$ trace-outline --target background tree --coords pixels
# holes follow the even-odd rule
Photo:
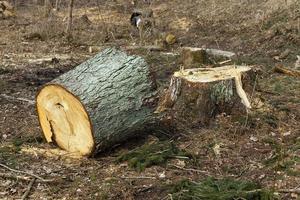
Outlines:
[[[72,14],[73,12],[74,0],[70,0],[69,2],[68,13],[68,20],[66,30],[67,38],[69,38],[69,40],[72,36],[72,20],[73,16],[72,18],[73,14]]]

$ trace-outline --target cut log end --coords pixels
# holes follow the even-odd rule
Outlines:
[[[56,142],[58,146],[70,152],[86,156],[90,155],[93,151],[95,146],[92,127],[88,114],[85,108],[76,96],[61,86],[52,84],[46,86],[41,89],[37,96],[37,107],[38,115],[41,127],[42,127],[43,133],[47,142]]]

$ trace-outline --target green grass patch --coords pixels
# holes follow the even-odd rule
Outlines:
[[[116,162],[120,163],[121,162],[127,161],[130,168],[132,168],[138,171],[143,171],[144,169],[153,165],[158,165],[165,164],[168,160],[173,158],[184,159],[188,159],[194,157],[190,154],[183,150],[180,150],[173,142],[165,141],[163,142],[159,142],[148,144],[146,144],[138,148],[123,154],[119,156],[116,160]]]
[[[290,147],[289,151],[281,144],[275,140],[273,139],[267,138],[263,140],[265,141],[264,142],[269,144],[274,150],[274,153],[272,157],[264,161],[264,164],[269,167],[273,168],[274,170],[287,172],[288,175],[293,176],[299,176],[299,173],[292,168],[300,162],[300,157],[298,156],[292,156],[293,154],[292,152],[294,147],[297,143],[294,145],[290,145]]]
[[[177,200],[234,200],[238,199],[249,200],[272,200],[276,199],[272,191],[267,190],[262,188],[258,185],[254,183],[246,181],[235,180],[231,179],[220,179],[208,178],[200,182],[195,182],[187,180],[180,181],[180,182],[171,186],[171,191],[172,199]]]

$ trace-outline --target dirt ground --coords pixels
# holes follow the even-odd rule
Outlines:
[[[209,176],[217,178],[230,177],[240,180],[249,180],[260,184],[265,188],[271,189],[282,199],[299,199],[298,193],[285,191],[300,188],[300,78],[276,73],[272,70],[278,64],[292,69],[296,60],[296,55],[300,55],[300,2],[296,0],[270,0],[262,1],[232,0],[228,1],[216,0],[169,0],[153,0],[151,6],[154,12],[157,33],[173,33],[177,39],[176,43],[165,48],[165,52],[172,52],[174,55],[142,50],[131,52],[143,56],[157,73],[158,83],[161,88],[168,84],[169,79],[173,72],[179,70],[180,60],[176,54],[180,51],[180,47],[185,46],[214,48],[236,52],[239,57],[231,63],[255,65],[261,69],[257,81],[257,86],[251,97],[254,108],[247,116],[237,117],[225,114],[217,117],[210,127],[202,127],[192,130],[191,134],[183,134],[174,140],[177,146],[197,156],[197,162],[187,162],[177,159],[170,160],[166,165],[149,167],[141,173],[129,168],[126,162],[120,164],[115,162],[116,157],[129,149],[136,148],[148,142],[151,138],[134,139],[94,158],[81,158],[71,155],[44,141],[35,110],[34,99],[39,87],[91,57],[98,52],[88,48],[101,49],[111,46],[124,47],[139,44],[138,32],[129,24],[130,13],[133,8],[129,1],[117,0],[113,1],[89,1],[85,4],[79,2],[75,7],[73,39],[69,42],[64,35],[66,8],[46,16],[42,6],[30,5],[16,7],[16,17],[0,21],[0,163],[15,169],[32,173],[49,180],[55,179],[55,182],[44,182],[38,179],[30,191],[29,199],[172,199],[168,185],[184,179],[201,180]],[[3,175],[29,175],[14,173],[0,165],[0,199],[19,199],[27,189],[30,180],[13,179]],[[146,45],[156,44],[159,37],[151,35],[145,41]],[[82,21],[80,17],[85,14],[92,24]]]

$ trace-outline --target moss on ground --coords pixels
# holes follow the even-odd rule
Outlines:
[[[138,148],[123,154],[119,156],[116,160],[117,162],[121,162],[128,161],[129,167],[130,167],[138,171],[142,171],[146,168],[154,165],[158,165],[166,163],[169,159],[176,158],[190,158],[194,157],[191,154],[179,149],[173,142],[165,141],[163,142],[157,142],[149,144],[146,144]]]
[[[196,182],[185,180],[181,181],[171,186],[171,191],[172,199],[183,200],[188,200],[192,199],[199,200],[234,200],[238,199],[249,200],[272,200],[276,199],[272,191],[261,188],[260,186],[252,182],[244,181],[229,179],[220,179],[208,178],[202,181]]]

